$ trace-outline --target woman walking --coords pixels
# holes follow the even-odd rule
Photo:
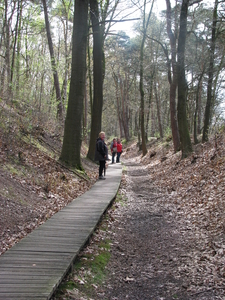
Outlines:
[[[95,160],[98,161],[99,161],[99,179],[101,180],[106,178],[103,175],[103,170],[105,170],[105,165],[106,161],[108,158],[108,149],[106,145],[104,139],[105,141],[105,132],[101,132],[100,131],[99,136],[96,142],[95,155]]]

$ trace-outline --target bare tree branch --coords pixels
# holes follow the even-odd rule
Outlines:
[[[192,5],[201,3],[203,0],[194,0],[190,2],[188,6],[192,6]]]

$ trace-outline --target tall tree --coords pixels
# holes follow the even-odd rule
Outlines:
[[[203,77],[205,70],[203,69],[202,73],[201,73],[199,78],[198,81],[196,95],[196,105],[194,115],[194,143],[196,144],[198,143],[197,132],[198,134],[197,125],[197,116],[199,112],[199,106],[200,102],[199,99],[201,96],[202,77]]]
[[[16,53],[17,42],[19,33],[18,34],[19,29],[19,25],[21,18],[22,2],[23,1],[18,1],[17,6],[17,15],[15,27],[15,31],[14,40],[12,56],[11,69],[11,80],[10,82],[12,85],[14,73],[14,69]]]
[[[192,152],[192,148],[190,136],[188,127],[186,107],[187,91],[187,84],[185,76],[185,48],[187,29],[187,20],[189,0],[183,0],[181,5],[180,22],[180,29],[178,41],[178,52],[177,50],[178,58],[178,124],[181,146],[182,154],[182,158],[186,157]]]
[[[120,92],[120,98],[117,98],[117,100],[120,100],[117,103],[118,117],[120,123],[121,120],[122,129],[121,127],[120,133],[121,131],[121,136],[123,136],[123,131],[126,141],[129,141],[130,137],[129,128],[129,121],[130,117],[128,105],[129,101],[129,74],[125,73],[124,75],[124,79],[119,73],[118,76],[118,81]]]
[[[57,114],[57,115],[60,121],[61,120],[63,119],[63,108],[62,104],[60,87],[59,83],[58,74],[57,70],[55,57],[54,52],[53,44],[52,40],[50,27],[48,15],[47,5],[46,0],[42,0],[43,5],[44,9],[45,20],[47,36],[50,54],[51,60],[52,69],[54,81],[54,85],[56,92],[56,97],[58,105]]]
[[[90,11],[92,24],[93,38],[93,65],[94,87],[94,92],[92,112],[91,125],[91,132],[90,137],[89,150],[87,156],[89,159],[94,160],[95,145],[98,135],[101,130],[102,119],[103,97],[103,67],[102,69],[103,61],[102,36],[99,21],[99,15],[98,0],[90,0]]]
[[[16,53],[17,51],[16,58],[16,92],[17,96],[18,96],[20,88],[20,62],[21,52],[20,54],[21,48],[21,41],[22,23],[22,18],[23,4],[23,0],[17,2],[20,3],[20,6],[18,10],[19,19],[18,30],[18,39]]]
[[[214,69],[214,57],[215,53],[216,37],[217,17],[217,14],[218,0],[215,0],[213,15],[212,32],[210,50],[210,54],[208,72],[207,96],[207,100],[205,110],[204,126],[203,131],[202,141],[204,142],[208,140],[208,135],[210,122],[211,116],[211,108],[213,99],[212,98],[213,79]]]
[[[67,1],[63,0],[61,0],[57,8],[57,12],[56,16],[59,17],[61,22],[63,26],[63,31],[64,37],[63,35],[64,47],[64,57],[65,61],[64,70],[64,75],[63,84],[61,90],[61,94],[63,105],[64,106],[67,101],[67,96],[68,76],[71,62],[70,59],[70,53],[71,43],[68,42],[70,34],[69,29],[69,23],[72,19],[72,7],[73,3],[72,0]]]
[[[149,77],[150,77],[148,91],[148,104],[146,118],[146,123],[145,128],[146,134],[146,141],[148,141],[149,126],[150,116],[151,107],[152,103],[153,93],[153,88],[155,73],[155,65],[153,65],[151,69]]]
[[[4,6],[1,7],[2,11],[4,11],[3,23],[1,37],[1,45],[3,42],[4,46],[4,63],[2,68],[1,77],[1,83],[0,92],[5,92],[4,95],[6,99],[10,99],[11,97],[11,91],[12,87],[11,82],[11,76],[12,72],[11,67],[11,58],[10,51],[12,46],[11,35],[12,25],[14,13],[16,9],[16,2],[12,2],[12,3],[6,0],[4,2]]]
[[[152,3],[150,11],[148,15],[147,22],[145,18],[146,1],[147,0],[145,0],[144,5],[143,27],[143,34],[140,51],[140,89],[141,103],[140,108],[141,128],[142,148],[142,153],[144,157],[147,153],[146,140],[145,128],[144,117],[145,108],[144,110],[144,86],[143,82],[144,76],[144,69],[143,65],[144,55],[144,48],[147,32],[147,30],[153,7],[154,1],[155,0],[152,0]]]
[[[82,139],[82,127],[83,105],[85,93],[86,63],[86,50],[88,30],[88,0],[75,0],[75,7],[73,31],[72,61],[71,79],[67,111],[65,123],[64,136],[62,150],[60,158],[61,161],[75,168],[82,169],[80,154]]]
[[[177,80],[177,63],[176,59],[177,55],[177,46],[176,48],[177,42],[177,32],[176,17],[175,20],[175,29],[173,33],[172,28],[172,24],[171,19],[172,21],[171,5],[170,0],[166,0],[167,10],[166,15],[167,13],[166,21],[167,19],[167,33],[170,41],[171,53],[171,60],[168,59],[168,54],[166,50],[166,52],[168,69],[168,79],[170,86],[170,113],[171,125],[173,141],[174,149],[175,152],[179,150],[180,146],[180,142],[178,129],[177,118],[176,100]],[[171,67],[172,69],[172,75],[171,72]]]
[[[105,65],[104,46],[104,42],[113,21],[113,16],[115,15],[116,9],[120,0],[115,0],[114,4],[108,0],[90,0],[90,12],[92,24],[93,38],[93,63],[94,91],[93,104],[91,110],[92,114],[91,119],[91,130],[89,146],[87,157],[92,160],[94,159],[95,145],[96,139],[101,129],[102,123],[103,96],[103,85],[105,73]],[[106,20],[108,16],[110,20]]]
[[[157,87],[157,78],[155,78],[154,83],[154,89],[156,105],[157,114],[158,124],[160,136],[160,138],[163,138],[163,132],[161,118],[161,108],[159,92],[160,88],[158,90]]]

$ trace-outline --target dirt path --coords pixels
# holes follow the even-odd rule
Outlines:
[[[94,261],[102,251],[99,245],[105,241],[109,241],[110,258],[105,268],[107,275],[104,281],[94,283],[89,280],[97,275],[92,273],[90,263],[85,263],[65,280],[71,284],[70,289],[63,292],[53,300],[69,299],[78,300],[122,300],[126,299],[133,300],[168,300],[172,299],[189,300],[225,300],[225,251],[224,198],[223,182],[224,178],[224,164],[220,155],[216,161],[211,161],[210,156],[205,155],[194,164],[188,160],[180,161],[174,154],[163,163],[157,162],[157,159],[150,164],[137,157],[124,159],[125,169],[119,193],[117,200],[109,210],[100,228],[96,231],[90,244],[81,252],[80,261]]]
[[[179,299],[225,299],[224,290],[220,289],[216,291],[212,286],[202,283],[202,290],[197,289],[193,290],[194,278],[186,267],[194,257],[191,255],[195,252],[196,245],[193,241],[193,237],[188,224],[185,220],[179,219],[174,213],[174,209],[168,201],[168,194],[159,189],[151,184],[148,171],[142,166],[127,160],[126,165],[128,169],[126,177],[126,195],[127,199],[125,205],[120,205],[114,212],[110,212],[111,217],[116,220],[112,223],[108,238],[112,239],[111,258],[108,267],[110,275],[101,298],[110,300],[137,299],[141,300],[148,299],[160,300]],[[179,226],[182,222],[182,228]]]

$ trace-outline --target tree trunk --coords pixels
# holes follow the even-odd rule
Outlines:
[[[197,127],[197,134],[201,134],[201,128],[202,120],[201,116],[202,108],[201,110],[202,106],[202,91],[203,81],[201,78],[201,81],[199,83],[198,101],[198,112]],[[203,66],[202,64],[202,69],[205,69],[205,65]]]
[[[2,56],[4,59],[1,75],[1,79],[0,92],[5,98],[5,99],[9,100],[12,98],[11,91],[12,91],[11,76],[12,72],[10,62],[11,58],[11,54],[10,51],[13,47],[11,43],[12,31],[13,16],[15,11],[17,2],[16,1],[12,2],[5,0],[4,2],[5,6],[3,8],[3,1],[2,4],[2,10],[4,13],[4,18],[1,23],[3,23],[1,27],[2,31],[1,33],[0,44],[0,49],[3,43],[6,49],[2,50],[6,52],[4,57]],[[11,4],[11,7],[9,7],[9,4]]]
[[[26,38],[25,39],[25,54],[26,70],[26,80],[30,79],[29,78],[30,69],[29,64],[29,58],[28,43],[28,24],[26,24],[25,33]]]
[[[68,21],[66,18],[66,23],[65,34],[64,36],[65,38],[64,42],[65,46],[65,69],[63,85],[62,90],[62,99],[63,104],[62,104],[64,107],[67,102],[67,91],[68,79],[69,61],[69,56],[67,40],[68,34]]]
[[[16,53],[17,42],[18,36],[18,32],[19,24],[21,16],[20,17],[21,8],[22,4],[21,6],[21,1],[18,1],[17,6],[17,17],[15,27],[14,42],[12,55],[11,68],[11,77],[10,82],[12,87],[14,73],[14,69]]]
[[[83,121],[82,124],[83,122],[83,139],[85,142],[86,144],[87,142],[87,123],[88,107],[87,91],[87,84],[85,84],[85,90],[84,105]],[[87,77],[86,80],[87,82]]]
[[[178,128],[177,119],[176,98],[177,80],[177,76],[176,55],[176,40],[175,36],[172,31],[171,20],[171,7],[170,0],[166,0],[167,8],[167,33],[170,40],[171,50],[171,57],[172,67],[173,77],[171,76],[170,63],[168,58],[167,57],[168,73],[168,79],[170,86],[170,110],[171,126],[173,141],[174,148],[174,152],[178,151],[180,147],[180,141]]]
[[[188,127],[186,108],[187,90],[187,85],[185,75],[185,66],[184,62],[185,56],[185,48],[187,28],[187,20],[188,8],[189,0],[183,0],[182,2],[180,18],[180,30],[178,42],[178,99],[178,124],[180,139],[181,143],[182,157],[183,158],[187,157],[192,151],[192,147]]]
[[[129,133],[129,124],[128,105],[128,96],[129,92],[128,89],[127,74],[125,74],[126,79],[125,77],[124,81],[120,75],[119,74],[120,90],[121,97],[120,108],[120,117],[123,127],[123,129],[126,141],[129,141],[130,138]]]
[[[150,113],[152,100],[153,88],[153,83],[155,72],[155,67],[154,67],[150,77],[150,85],[149,89],[148,106],[146,120],[146,141],[148,141],[148,135],[149,127]]]
[[[17,52],[16,57],[16,95],[17,99],[19,97],[20,83],[20,59],[21,53],[20,55],[21,47],[21,40],[22,22],[22,17],[23,5],[23,1],[20,1],[20,10],[19,14],[20,16],[19,20],[18,33]]]
[[[154,84],[155,95],[156,103],[157,113],[158,125],[160,134],[160,138],[163,138],[163,133],[161,121],[161,114],[160,110],[161,110],[160,100],[157,89],[156,84],[156,78]]]
[[[70,65],[70,56],[68,44],[68,38],[69,26],[68,26],[70,7],[71,9],[72,0],[71,0],[68,2],[62,1],[62,3],[65,13],[65,24],[64,21],[64,17],[62,20],[64,32],[64,38],[65,56],[65,70],[61,96],[62,96],[62,100],[63,110],[64,110],[65,105],[67,102],[67,95],[68,77]]]
[[[199,113],[199,104],[200,100],[199,99],[201,95],[202,79],[202,78],[204,74],[204,69],[206,68],[203,68],[203,70],[200,76],[197,87],[196,96],[196,105],[194,115],[194,143],[197,144],[198,142],[197,135],[198,131],[197,124],[197,119],[200,118]]]
[[[96,140],[101,129],[102,119],[103,97],[103,75],[102,60],[103,56],[102,45],[102,37],[99,24],[99,20],[98,1],[96,0],[90,0],[90,7],[91,11],[90,11],[92,23],[93,39],[93,63],[94,85],[94,90],[93,105],[91,123],[91,132],[90,137],[89,150],[87,156],[89,159],[94,160]]]
[[[209,67],[208,72],[208,76],[207,95],[207,100],[205,109],[205,113],[204,126],[203,131],[202,142],[206,142],[208,139],[208,135],[210,122],[211,116],[211,108],[213,99],[212,98],[212,91],[213,79],[214,69],[213,71],[214,65],[214,55],[215,51],[216,35],[217,15],[218,0],[215,0],[215,2],[213,14],[213,19],[212,34],[210,50]]]
[[[144,48],[144,36],[143,38],[141,47],[140,60],[140,92],[141,98],[140,113],[140,117],[141,119],[140,124],[141,130],[142,148],[142,153],[144,157],[147,153],[146,141],[145,134],[144,114],[144,95],[143,78],[143,66]]]
[[[88,46],[87,53],[88,62],[87,65],[88,76],[89,88],[89,96],[90,102],[91,114],[91,118],[93,114],[93,101],[92,88],[92,84],[91,67],[91,59],[90,50],[89,35],[88,36],[88,41],[87,48]]]
[[[63,118],[63,108],[61,98],[61,94],[58,76],[55,58],[52,40],[48,15],[46,0],[42,0],[43,5],[44,9],[45,21],[47,36],[50,54],[54,81],[54,86],[56,91],[57,109],[57,116],[59,120],[62,120]]]
[[[118,81],[118,77],[113,71],[113,77],[115,85],[116,92],[116,96],[117,110],[117,114],[119,123],[120,133],[120,137],[122,137],[122,127],[121,112],[119,97],[119,92]]]
[[[145,14],[146,2],[145,0],[144,6],[144,10],[143,29],[143,34],[140,52],[140,93],[141,99],[140,112],[141,122],[140,126],[141,128],[142,148],[142,153],[144,157],[147,153],[146,140],[145,128],[144,115],[145,111],[144,104],[144,86],[143,82],[144,76],[143,68],[144,50],[144,45],[145,43],[147,30],[153,7],[154,0],[152,2],[152,3],[150,11],[148,17],[146,24],[145,21]]]
[[[70,166],[80,169],[82,169],[80,157],[81,144],[82,140],[82,127],[83,105],[85,93],[86,65],[86,49],[88,29],[87,21],[88,17],[88,0],[75,0],[75,9],[73,29],[72,63],[71,78],[69,95],[67,113],[65,123],[63,144],[61,153],[60,160]]]
[[[156,132],[155,126],[156,128],[155,123],[156,123],[155,118],[155,110],[154,103],[152,100],[151,107],[151,136],[154,137],[155,135],[155,130]]]
[[[180,147],[180,141],[178,127],[177,118],[176,99],[177,80],[177,78],[175,79],[174,77],[173,81],[170,86],[170,110],[171,126],[173,141],[174,148],[174,152],[175,152],[179,151]],[[176,77],[177,75],[178,74],[174,75]]]
[[[138,136],[139,127],[138,124],[138,113],[136,110],[135,114],[134,123],[134,136]]]
[[[8,2],[9,1],[5,0],[5,50],[5,63],[6,79],[6,98],[10,99],[10,84],[11,77],[10,58],[10,19],[8,19]]]

